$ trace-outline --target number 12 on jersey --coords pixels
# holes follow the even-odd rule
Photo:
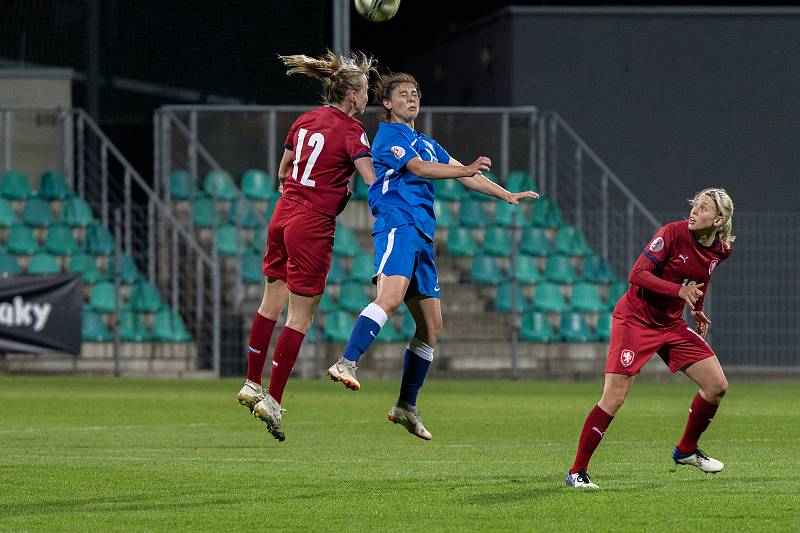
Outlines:
[[[313,180],[309,179],[313,167],[323,148],[325,140],[323,135],[319,132],[311,134],[308,140],[308,146],[312,147],[312,152],[307,161],[299,182],[303,185],[313,187],[317,183]],[[297,180],[299,163],[308,130],[304,128],[299,128],[298,137],[297,149],[293,163],[292,178]]]

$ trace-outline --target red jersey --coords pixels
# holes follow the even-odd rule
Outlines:
[[[371,157],[369,142],[362,124],[336,107],[326,105],[300,115],[291,127],[285,141],[285,149],[295,152],[289,179],[284,182],[283,198],[297,202],[315,211],[335,217],[343,210],[350,196],[348,185],[355,168],[354,161],[361,157]]]
[[[667,224],[658,231],[632,267],[629,277],[630,287],[614,308],[614,316],[624,319],[633,319],[654,326],[671,325],[682,319],[685,302],[677,296],[682,285],[705,284],[701,289],[703,295],[695,305],[695,310],[702,310],[703,299],[708,290],[712,272],[719,263],[731,255],[730,245],[720,240],[719,235],[709,247],[703,246],[688,227],[688,220]]]

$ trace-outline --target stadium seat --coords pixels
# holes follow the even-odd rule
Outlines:
[[[361,282],[349,281],[342,284],[339,297],[339,308],[355,313],[360,312],[370,303],[370,299],[365,290],[365,285]]]
[[[354,318],[351,312],[341,310],[337,310],[330,313],[326,316],[325,324],[323,332],[323,338],[329,341],[338,342],[345,342],[349,340],[350,335],[354,322]]]
[[[96,284],[99,280],[104,279],[98,267],[94,258],[84,253],[79,253],[72,256],[69,262],[67,271],[71,273],[82,273],[84,284]]]
[[[329,313],[333,311],[338,310],[338,306],[334,300],[330,297],[329,291],[326,290],[322,295],[318,307],[319,310],[324,313]]]
[[[235,256],[246,249],[243,233],[235,226],[230,224],[226,224],[217,228],[216,239],[216,249],[219,255],[226,256]]]
[[[217,200],[229,201],[235,199],[239,196],[239,190],[229,174],[225,171],[220,171],[212,170],[206,174],[204,182],[204,190],[210,198],[216,197]]]
[[[119,323],[119,335],[122,342],[149,342],[152,338],[151,334],[142,324],[137,313],[129,309],[120,310]]]
[[[113,337],[99,314],[95,311],[84,306],[82,313],[82,337],[85,342],[109,342],[113,340]]]
[[[559,334],[564,341],[569,342],[592,342],[596,341],[596,337],[591,331],[586,322],[582,314],[578,312],[569,311],[562,313],[560,323]]]
[[[0,250],[0,277],[7,277],[8,275],[19,274],[21,271],[19,264],[17,261],[16,257],[10,254],[3,250]]]
[[[31,196],[32,192],[27,176],[23,173],[15,170],[7,170],[4,175],[0,187],[0,195],[10,200],[24,200]]]
[[[353,258],[352,263],[351,272],[349,278],[362,283],[371,283],[372,278],[375,268],[373,259],[370,255],[360,254]]]
[[[496,262],[495,257],[485,256],[476,256],[472,259],[472,263],[470,271],[470,280],[475,283],[485,285],[496,285],[502,281],[503,275]]]
[[[557,205],[548,198],[543,197],[533,201],[533,212],[530,221],[531,224],[536,227],[556,229],[562,225],[562,221],[560,211]]]
[[[196,189],[190,175],[186,170],[178,169],[171,172],[169,176],[169,187],[171,200],[178,201],[186,201],[193,197]]]
[[[572,291],[571,306],[575,311],[594,312],[605,310],[607,306],[601,299],[597,285],[585,282],[581,282],[574,285]]]
[[[449,230],[446,242],[446,247],[448,254],[455,256],[475,256],[478,252],[478,247],[471,233],[469,228],[458,226]]]
[[[515,305],[512,305],[512,296],[514,293],[514,287],[511,282],[505,281],[498,285],[497,291],[495,297],[495,309],[502,312],[510,312],[513,310],[520,312],[528,311],[531,307],[531,303],[519,285],[516,286],[516,298]]]
[[[11,203],[7,198],[0,197],[0,227],[6,228],[18,223],[20,223]]]
[[[267,228],[262,228],[264,229],[257,230],[253,232],[252,239],[250,245],[250,249],[262,256],[264,255],[266,248],[267,232]]]
[[[263,201],[278,197],[274,181],[268,173],[262,170],[256,169],[250,169],[243,174],[241,185],[242,191],[247,198],[256,201]]]
[[[446,229],[454,226],[458,223],[452,214],[446,203],[437,199],[434,202],[434,212],[436,219],[436,227]]]
[[[267,208],[265,216],[265,222],[267,223],[270,221],[278,202],[278,198],[274,200],[269,200],[267,203]]]
[[[242,256],[241,273],[243,283],[250,284],[260,284],[264,278],[262,268],[262,255],[251,249],[243,252]]]
[[[133,286],[130,297],[130,301],[132,309],[139,312],[156,312],[160,310],[162,306],[160,296],[157,289],[152,284],[145,280],[139,279]]]
[[[559,313],[569,308],[565,301],[558,285],[549,282],[545,282],[537,285],[533,299],[533,309],[544,312],[557,312]]]
[[[120,271],[120,281],[124,284],[133,284],[137,281],[142,278],[134,259],[125,253],[121,254]],[[107,270],[108,274],[108,278],[113,280],[116,274],[115,272],[116,266],[115,256],[113,253],[109,259]]]
[[[94,221],[87,227],[84,246],[86,253],[96,256],[113,254],[115,250],[115,244],[113,236],[108,228],[98,221]]]
[[[561,284],[573,284],[578,278],[576,271],[569,257],[562,255],[552,255],[547,258],[544,270],[544,277],[550,281]]]
[[[365,182],[363,178],[356,172],[353,178],[353,189],[352,200],[367,200],[368,196],[369,186]]]
[[[30,227],[23,224],[16,224],[11,227],[6,240],[7,251],[12,254],[17,255],[31,255],[40,251],[40,247]]]
[[[487,215],[483,208],[482,202],[470,197],[469,197],[462,200],[460,204],[458,219],[461,226],[472,228],[484,227],[486,224]]]
[[[157,312],[153,320],[153,324],[152,339],[161,342],[187,342],[192,340],[192,336],[186,327],[181,315],[173,309],[169,307],[165,307]]]
[[[524,341],[544,343],[551,342],[557,342],[560,338],[553,331],[549,321],[543,313],[535,311],[528,311],[523,315],[520,333],[520,339]]]
[[[598,318],[597,326],[596,331],[596,335],[599,340],[607,342],[610,340],[612,319],[611,313],[601,313]]]
[[[483,244],[483,254],[499,257],[506,257],[511,255],[513,245],[511,233],[508,228],[498,227],[490,227],[485,232]]]
[[[32,257],[28,266],[27,271],[30,274],[56,274],[61,272],[61,267],[56,257],[45,252],[41,252],[36,254]]]
[[[46,251],[52,254],[62,256],[72,255],[78,253],[80,249],[74,237],[71,229],[66,224],[54,224],[49,228],[44,247]]]
[[[435,195],[437,199],[449,201],[459,201],[464,195],[464,187],[454,179],[440,179],[434,181],[435,191]]]
[[[406,340],[402,332],[397,329],[393,324],[392,320],[388,320],[385,324],[381,329],[375,341],[382,343],[399,342]]]
[[[257,213],[251,202],[247,201],[243,198],[238,198],[231,202],[228,213],[228,223],[234,225],[244,228],[250,229],[261,228],[265,225],[261,215]]]
[[[102,313],[110,313],[115,311],[116,307],[116,288],[113,282],[104,280],[98,282],[92,287],[89,301],[93,309]],[[119,305],[122,306],[122,301]]]
[[[533,180],[530,175],[523,171],[511,171],[507,178],[505,188],[512,192],[519,192],[531,190],[532,191],[536,191],[536,189]]]
[[[495,206],[494,223],[495,225],[505,227],[510,227],[515,224],[518,226],[526,226],[530,224],[526,216],[522,205],[514,205],[504,201],[498,201]]]
[[[541,283],[542,278],[534,258],[526,255],[517,255],[514,259],[515,278],[517,279],[518,283],[526,285]]]
[[[45,228],[50,226],[54,221],[53,213],[50,208],[49,202],[38,196],[31,196],[26,202],[23,210],[22,221],[29,226],[37,228]]]
[[[39,192],[39,196],[48,201],[59,200],[64,200],[71,196],[72,192],[66,181],[64,174],[58,171],[48,171],[43,173],[40,179]]]
[[[327,284],[340,284],[351,278],[347,273],[344,267],[342,266],[341,261],[337,256],[332,257],[330,268],[327,277]]]
[[[82,197],[72,196],[67,198],[62,209],[61,217],[61,221],[71,227],[87,227],[94,219],[91,208],[87,202]]]
[[[563,225],[556,234],[555,243],[556,252],[562,254],[570,256],[583,256],[593,253],[587,243],[585,237],[581,231],[573,226],[569,225]]]
[[[608,292],[608,303],[609,309],[613,310],[616,305],[618,301],[625,293],[628,289],[628,284],[625,282],[619,281],[613,283],[609,285]]]
[[[336,226],[334,241],[333,254],[339,256],[354,257],[362,252],[356,236],[353,230],[343,224],[339,223]]]
[[[413,317],[409,311],[403,317],[399,331],[402,336],[403,340],[409,340],[415,335],[416,331],[416,324]]]
[[[554,250],[543,229],[536,227],[528,227],[523,229],[520,241],[520,252],[529,255],[539,257],[546,257],[555,251]]]
[[[207,196],[196,196],[192,204],[192,217],[193,225],[198,228],[210,228],[221,224],[221,218],[215,209],[213,200]]]
[[[584,257],[581,276],[583,280],[591,283],[602,284],[606,284],[614,281],[615,277],[612,269],[607,260],[599,255],[593,254]]]

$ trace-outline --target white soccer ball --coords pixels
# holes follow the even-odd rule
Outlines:
[[[400,0],[354,0],[354,5],[357,12],[364,18],[372,22],[383,22],[390,19],[397,13],[400,4]]]

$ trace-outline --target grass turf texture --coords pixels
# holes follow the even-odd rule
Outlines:
[[[792,530],[796,528],[800,421],[796,383],[735,383],[700,446],[727,465],[717,476],[672,464],[670,453],[681,433],[695,388],[691,384],[637,383],[593,459],[589,472],[603,490],[587,493],[564,487],[563,478],[572,460],[584,417],[600,395],[600,383],[431,381],[420,395],[420,408],[435,440],[425,443],[386,421],[386,412],[396,397],[397,383],[367,380],[356,394],[328,381],[291,381],[284,399],[286,441],[278,444],[234,398],[241,381],[196,382],[14,377],[0,377],[0,530],[354,530],[521,530],[589,528],[593,530]]]

